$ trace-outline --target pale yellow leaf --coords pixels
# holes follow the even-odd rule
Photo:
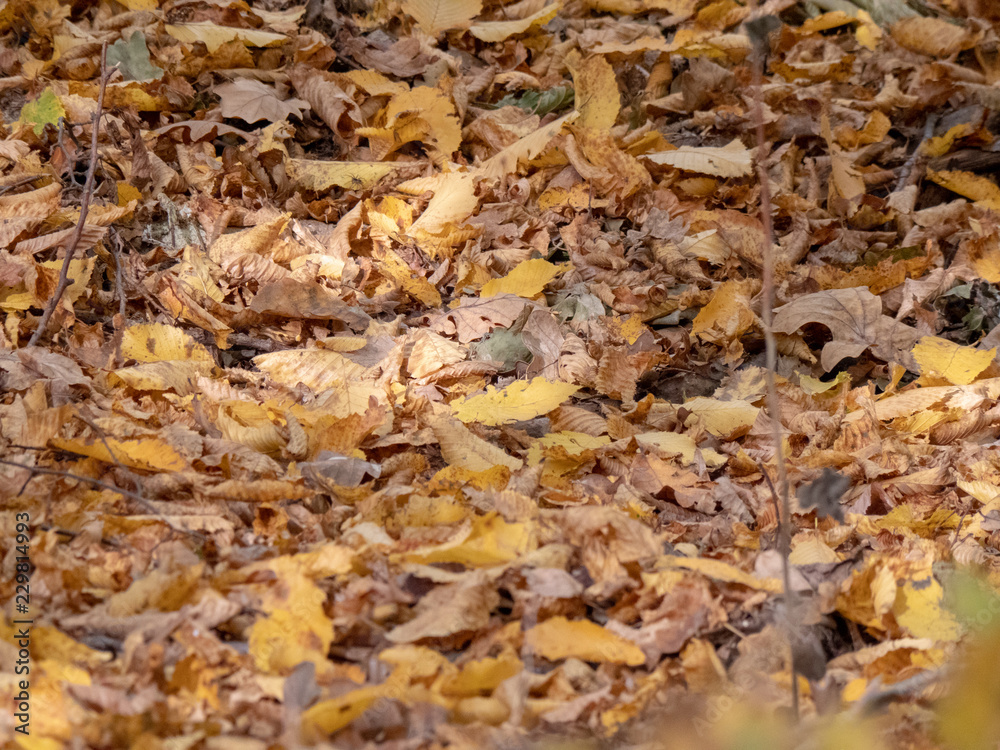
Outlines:
[[[782,592],[782,584],[780,579],[774,578],[759,578],[721,560],[700,557],[692,558],[675,555],[664,558],[660,566],[667,568],[679,568],[698,572],[711,579],[739,584],[756,589],[775,593]]]
[[[334,185],[352,190],[366,190],[397,168],[400,165],[383,162],[318,161],[314,159],[289,159],[284,166],[292,181],[307,190],[313,190],[320,193]]]
[[[424,211],[406,233],[415,238],[422,232],[430,234],[439,234],[450,224],[465,220],[478,206],[478,199],[475,194],[475,183],[474,176],[468,173],[451,172],[437,175],[430,184],[414,179],[398,186],[399,191],[408,192],[416,188],[415,194],[419,194],[425,190],[434,190],[434,195]]]
[[[166,24],[165,28],[168,34],[178,40],[186,43],[203,42],[210,53],[216,51],[226,43],[236,40],[240,40],[252,46],[259,47],[272,47],[279,46],[288,41],[288,36],[260,30],[237,28],[222,26],[209,22],[196,22],[187,24]]]
[[[471,34],[482,41],[489,43],[499,42],[517,34],[523,33],[534,26],[542,25],[553,19],[561,6],[561,1],[546,6],[534,13],[522,19],[514,19],[502,21],[482,22],[473,24],[469,29]]]
[[[293,388],[301,383],[318,393],[362,378],[365,368],[337,352],[320,349],[298,349],[261,354],[254,358],[255,365],[277,383]]]
[[[121,353],[124,358],[143,363],[177,360],[191,361],[207,365],[209,370],[214,364],[214,360],[206,348],[181,329],[165,324],[142,324],[129,327],[123,333],[121,345]]]
[[[679,455],[683,464],[690,464],[694,462],[697,446],[694,440],[689,436],[681,433],[660,431],[636,434],[635,439],[640,445],[653,447],[665,453]],[[725,463],[728,457],[711,449],[706,448],[701,451],[706,465],[711,468],[717,468]]]
[[[925,637],[940,641],[953,642],[959,640],[962,630],[954,615],[944,607],[944,591],[928,565],[923,575],[909,579],[900,587],[892,611],[898,624],[916,638]]]
[[[422,378],[448,365],[464,361],[468,355],[468,349],[461,345],[434,332],[424,329],[416,332],[407,362],[407,369],[410,375],[415,378]]]
[[[403,11],[415,19],[423,31],[433,37],[444,31],[466,27],[473,17],[479,14],[482,8],[481,0],[404,0],[402,7]]]
[[[530,259],[520,263],[503,278],[491,280],[483,286],[480,292],[480,297],[485,299],[501,294],[511,294],[530,299],[538,296],[543,291],[547,284],[559,275],[564,269],[543,259]]]
[[[589,58],[573,69],[576,107],[580,114],[576,124],[583,127],[607,130],[613,126],[618,116],[621,104],[621,92],[613,69],[604,56],[598,55]]]
[[[449,465],[461,467],[476,472],[486,471],[496,466],[505,466],[515,472],[524,466],[522,461],[509,455],[502,449],[476,436],[457,420],[442,416],[438,416],[432,421],[431,426],[440,446],[442,456]]]
[[[579,390],[579,386],[561,382],[554,382],[538,377],[530,381],[517,381],[498,391],[495,386],[489,386],[484,394],[476,395],[452,402],[452,413],[463,422],[479,422],[485,425],[493,426],[531,419],[554,409]]]
[[[570,124],[578,118],[580,113],[574,110],[511,144],[484,162],[475,173],[477,178],[495,180],[516,171],[520,160],[528,160],[537,156],[562,129],[564,125]]]
[[[744,435],[750,429],[761,409],[745,401],[740,400],[722,401],[705,397],[697,397],[684,403],[684,408],[697,417],[708,432],[719,437],[730,439]]]
[[[722,177],[737,177],[750,175],[752,171],[751,154],[737,138],[724,147],[706,147],[684,146],[672,151],[654,153],[643,156],[656,163],[669,165],[679,169]]]
[[[919,366],[922,374],[936,374],[956,385],[968,385],[993,362],[997,349],[981,350],[968,346],[961,346],[953,342],[937,337],[926,336],[921,338],[912,351],[913,356]]]

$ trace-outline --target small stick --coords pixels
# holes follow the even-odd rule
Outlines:
[[[124,244],[117,230],[114,230],[112,234],[113,238],[112,247],[112,252],[115,263],[115,283],[116,293],[119,303],[119,314],[124,324],[126,310],[126,300],[123,282],[123,275],[124,271],[122,267],[124,252]]]
[[[756,45],[752,65],[753,79],[751,101],[757,146],[757,169],[760,186],[760,210],[764,236],[762,246],[763,275],[762,282],[762,323],[764,331],[766,359],[767,408],[771,421],[778,485],[782,511],[779,515],[779,546],[781,554],[783,585],[788,626],[793,632],[797,626],[796,595],[791,585],[790,566],[791,512],[787,474],[784,458],[780,404],[776,383],[777,349],[773,330],[774,276],[773,232],[769,180],[765,166],[769,150],[765,136],[763,113],[761,103],[765,52]],[[799,720],[799,687],[793,659],[792,668],[792,701],[795,720]]]
[[[146,509],[152,511],[158,520],[164,523],[173,530],[179,533],[203,540],[208,537],[203,533],[180,528],[153,508],[149,500],[137,493],[85,476],[66,471],[27,465],[16,462],[0,459],[0,465],[7,465],[29,471],[31,475],[21,491],[21,493],[35,475],[47,475],[63,477],[86,483],[92,486],[111,491],[136,501]]]
[[[7,191],[42,178],[49,176],[44,174],[37,174],[20,178],[9,184],[0,186],[0,196]]]
[[[69,284],[69,268],[83,233],[93,191],[98,154],[99,124],[103,109],[104,96],[109,76],[106,63],[107,42],[103,43],[101,54],[101,77],[96,111],[92,119],[92,132],[90,160],[81,203],[80,217],[74,231],[67,245],[57,287],[46,307],[35,331],[29,340],[28,347],[35,346],[45,331],[52,316]]]

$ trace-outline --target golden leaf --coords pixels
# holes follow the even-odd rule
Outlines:
[[[442,455],[448,464],[479,472],[488,470],[495,466],[505,466],[512,471],[518,471],[523,465],[522,461],[509,455],[502,449],[478,437],[472,433],[458,421],[447,417],[439,416],[430,424],[439,443]]]
[[[558,382],[552,382],[538,376],[530,381],[517,381],[498,391],[494,386],[489,386],[484,394],[469,397],[451,404],[453,415],[464,422],[479,422],[488,426],[493,426],[531,419],[554,409],[579,390],[579,386]]]
[[[958,385],[968,385],[993,362],[997,349],[983,350],[968,346],[961,346],[953,342],[937,337],[925,336],[919,340],[912,353],[924,376],[931,373],[942,376],[951,383]]]
[[[581,127],[608,130],[614,125],[619,113],[621,92],[613,69],[604,56],[598,55],[586,60],[573,69],[576,107],[580,114],[576,124]]]
[[[238,39],[252,46],[261,47],[274,47],[286,43],[288,39],[287,35],[259,30],[227,27],[208,22],[196,22],[187,24],[166,24],[165,29],[169,35],[185,43],[203,42],[210,52],[214,52],[226,43]]]
[[[472,24],[468,30],[471,34],[482,41],[489,43],[499,42],[517,34],[523,33],[533,27],[542,25],[553,19],[561,6],[561,1],[547,5],[536,12],[524,18],[501,21],[483,22]]]
[[[928,168],[927,173],[928,179],[958,194],[975,201],[985,207],[1000,212],[1000,188],[990,179],[966,171],[935,171]]]
[[[286,165],[289,177],[301,187],[317,192],[323,192],[334,186],[355,190],[368,189],[399,167],[395,164],[380,162],[342,162],[299,159],[289,159]]]
[[[147,471],[178,472],[186,470],[188,466],[184,458],[169,444],[161,440],[152,438],[129,440],[124,440],[108,437],[103,440],[85,442],[81,439],[70,439],[54,438],[49,441],[52,447],[80,455],[87,456],[111,464],[119,463],[129,468]]]
[[[569,620],[561,615],[550,618],[530,629],[524,634],[525,642],[536,654],[551,661],[574,658],[589,662],[625,664],[631,666],[638,666],[645,663],[645,656],[639,646],[589,620]]]
[[[121,345],[121,353],[123,357],[141,363],[157,362],[174,360],[195,362],[206,366],[210,371],[215,363],[207,349],[182,330],[173,326],[164,324],[143,324],[128,327],[123,333]]]
[[[493,279],[486,283],[480,291],[480,298],[487,298],[502,294],[512,294],[529,299],[534,298],[541,294],[547,284],[559,275],[564,269],[543,259],[536,258],[521,262],[504,277],[500,279]]]

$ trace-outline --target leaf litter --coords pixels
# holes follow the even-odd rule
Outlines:
[[[583,0],[563,3],[426,0],[327,3],[9,0],[0,11],[0,364],[4,570],[15,570],[17,513],[30,516],[32,736],[11,747],[560,747],[739,747],[749,733],[771,746],[795,746],[816,732],[832,745],[992,747],[998,675],[982,669],[1000,640],[993,618],[1000,530],[1000,366],[996,363],[1000,254],[996,160],[997,11],[983,0],[878,3],[767,1],[759,9],[731,0]],[[780,449],[794,493],[789,581],[803,612],[788,633],[774,485]],[[761,273],[766,252],[777,262],[774,302],[780,416],[765,406]],[[15,583],[4,577],[4,694],[14,702]],[[800,684],[800,726],[785,723],[793,680]],[[767,156],[753,136],[758,96]],[[754,87],[755,51],[766,58],[762,87]],[[54,298],[69,247],[67,290]]]

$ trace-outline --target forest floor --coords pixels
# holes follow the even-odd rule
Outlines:
[[[314,747],[397,749],[905,747],[995,748],[1000,735],[1000,576],[1000,189],[990,176],[1000,164],[1000,13],[986,0],[834,2],[702,0],[327,0],[292,7],[282,0],[0,0],[0,599],[4,604],[0,666],[2,748],[252,749]]]

